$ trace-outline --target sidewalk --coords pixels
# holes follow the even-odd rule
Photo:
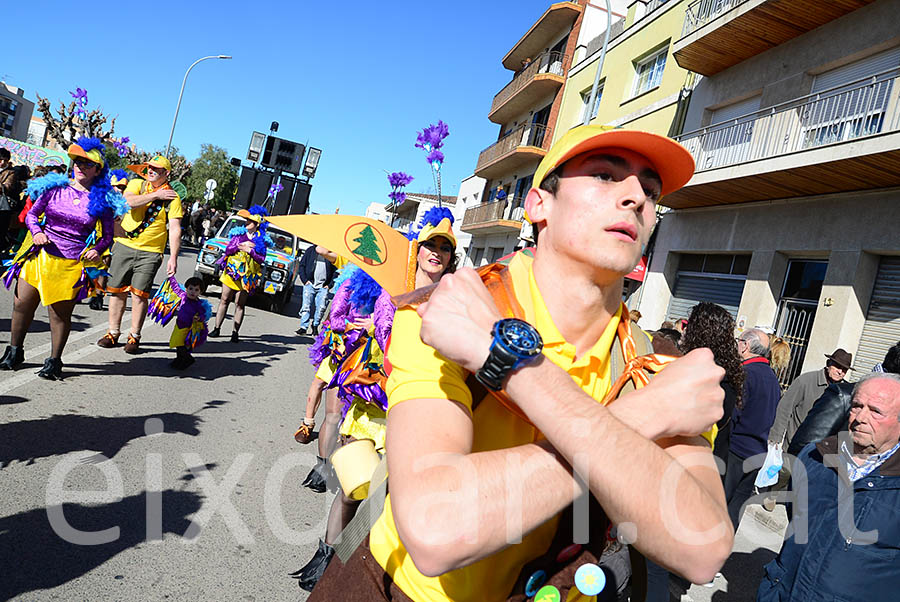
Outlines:
[[[780,549],[788,523],[784,505],[777,505],[774,511],[770,513],[756,503],[747,507],[736,534],[732,554],[721,570],[722,576],[716,578],[711,587],[694,585],[680,598],[680,602],[753,602],[760,582],[764,574],[764,566],[774,558]]]

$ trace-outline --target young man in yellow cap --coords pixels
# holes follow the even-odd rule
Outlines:
[[[121,225],[125,235],[115,237],[107,291],[111,294],[109,301],[109,330],[98,342],[99,346],[109,348],[118,345],[121,323],[129,292],[132,300],[131,329],[125,345],[125,352],[132,354],[138,353],[141,333],[156,273],[162,263],[163,255],[168,239],[170,251],[166,269],[167,276],[175,275],[181,240],[181,220],[183,213],[180,196],[169,185],[168,178],[172,165],[164,156],[156,156],[146,164],[128,166],[141,177],[129,181],[124,196],[131,210],[123,217]]]
[[[587,125],[571,130],[550,149],[537,171],[524,205],[539,234],[533,260],[522,252],[512,259],[507,272],[525,320],[503,319],[478,273],[468,268],[444,277],[426,303],[396,312],[388,358],[393,367],[388,384],[387,450],[389,491],[384,510],[370,532],[369,549],[357,550],[346,566],[333,561],[310,600],[324,600],[343,583],[344,599],[440,601],[522,600],[535,595],[544,579],[569,579],[570,588],[544,599],[587,600],[590,589],[559,570],[580,556],[588,528],[605,524],[599,510],[585,522],[565,525],[558,515],[588,491],[620,534],[648,558],[696,582],[709,582],[731,551],[733,536],[721,483],[710,448],[712,426],[722,415],[721,370],[707,349],[696,350],[666,366],[646,387],[620,397],[607,407],[600,403],[610,389],[612,350],[622,315],[622,280],[638,262],[656,221],[655,206],[661,196],[686,184],[695,167],[688,151],[667,137]],[[513,413],[486,389],[502,390],[522,414]],[[584,564],[584,570],[596,586],[596,565]],[[473,373],[482,387],[472,386]]]

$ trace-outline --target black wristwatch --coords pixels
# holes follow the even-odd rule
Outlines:
[[[475,374],[477,380],[490,390],[497,391],[502,390],[503,382],[510,372],[534,361],[541,353],[543,344],[541,336],[534,327],[525,321],[513,318],[499,320],[494,325],[492,331],[493,338],[488,357],[483,365]]]

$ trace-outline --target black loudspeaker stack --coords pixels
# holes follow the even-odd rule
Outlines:
[[[274,173],[247,167],[242,167],[237,192],[235,196],[233,205],[234,209],[245,209],[254,204],[264,205],[267,199],[269,190],[274,180]],[[280,181],[284,188],[276,194],[272,215],[299,214],[308,213],[311,184],[282,175]]]
[[[289,212],[291,214],[307,214],[309,207],[309,200],[311,189],[311,185],[305,182],[297,181],[294,190],[291,206]]]

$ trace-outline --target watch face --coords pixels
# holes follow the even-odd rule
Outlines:
[[[525,356],[529,356],[539,352],[542,346],[542,342],[539,334],[529,323],[515,319],[506,319],[499,322],[498,334],[502,342],[509,350],[518,355]]]

